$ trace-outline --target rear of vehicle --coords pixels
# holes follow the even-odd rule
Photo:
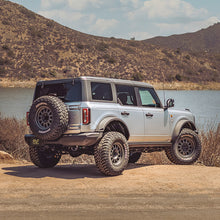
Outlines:
[[[89,145],[100,135],[93,130],[90,134],[90,126],[89,126],[91,119],[91,112],[86,101],[85,81],[84,81],[79,78],[76,79],[58,80],[50,81],[46,81],[38,82],[36,86],[33,102],[29,113],[28,120],[32,134],[30,135],[26,135],[26,140],[30,145],[32,140],[38,138],[38,142],[51,143],[63,144],[71,146],[76,145]],[[85,135],[89,137],[85,139]]]

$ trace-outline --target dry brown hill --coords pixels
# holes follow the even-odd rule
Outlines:
[[[177,35],[174,35],[166,37],[156,37],[149,39],[145,40],[145,42],[152,44],[169,48],[174,49],[178,49],[187,51],[198,52],[215,53],[220,54],[220,23],[217,23],[205,29],[203,29],[193,33],[189,33]]]
[[[143,41],[125,40],[120,39],[99,37],[88,35],[63,26],[53,21],[36,14],[17,4],[4,0],[0,0],[0,77],[4,77],[21,79],[42,78],[55,77],[53,78],[73,77],[81,75],[89,75],[111,77],[118,77],[127,79],[163,81],[163,73],[168,81],[190,81],[194,82],[203,81],[220,81],[220,56],[209,57],[211,55],[196,55],[192,53],[176,50],[166,49],[152,45]]]

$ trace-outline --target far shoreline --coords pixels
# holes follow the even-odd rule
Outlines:
[[[220,83],[218,82],[201,82],[197,83],[181,81],[167,82],[149,81],[144,81],[146,82],[152,85],[153,85],[156,90],[164,90],[162,89],[169,90],[220,90]],[[55,80],[55,78],[37,79],[25,80],[21,80],[4,78],[0,78],[0,88],[35,88],[36,82],[40,80]]]

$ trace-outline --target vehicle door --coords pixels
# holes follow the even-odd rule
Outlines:
[[[141,108],[142,107],[138,107],[137,104],[134,87],[131,85],[125,85],[115,84],[116,88],[118,104],[119,113],[118,117],[126,124],[129,130],[130,135],[129,142],[142,142],[142,140],[144,136],[144,126],[143,119],[144,121],[143,112]]]
[[[144,119],[145,130],[145,134],[144,141],[147,142],[166,142],[170,141],[169,130],[170,125],[169,124],[169,118],[168,111],[165,111],[154,89],[153,88],[139,87],[138,88],[138,93],[139,105],[141,105],[143,113]]]

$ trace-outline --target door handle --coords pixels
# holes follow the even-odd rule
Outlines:
[[[153,117],[153,114],[149,113],[145,114],[146,117]]]
[[[120,113],[122,114],[120,115],[128,115],[131,114],[125,111]]]

